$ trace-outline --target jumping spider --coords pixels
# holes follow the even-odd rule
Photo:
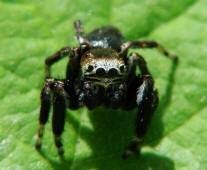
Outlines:
[[[61,137],[64,127],[66,108],[74,110],[79,108],[85,105],[89,109],[93,109],[98,106],[103,106],[108,108],[117,109],[130,110],[136,108],[138,109],[138,113],[136,121],[136,137],[129,146],[127,151],[123,154],[123,158],[126,158],[132,152],[140,153],[141,143],[146,132],[151,119],[158,105],[159,100],[157,90],[154,86],[153,78],[148,69],[145,61],[143,57],[137,53],[131,53],[127,57],[128,49],[133,48],[156,48],[167,57],[175,61],[177,60],[177,57],[170,54],[162,47],[157,43],[153,41],[135,41],[125,42],[123,37],[117,28],[110,26],[105,26],[97,29],[85,36],[83,32],[80,21],[75,21],[74,25],[76,33],[76,37],[80,45],[79,47],[67,47],[63,48],[45,60],[46,78],[41,91],[41,104],[39,120],[40,124],[36,146],[38,150],[41,146],[41,141],[43,134],[44,126],[48,119],[51,103],[53,106],[52,129],[54,134],[54,139],[59,155],[62,155],[64,151],[62,146]],[[55,79],[50,76],[50,69],[53,64],[67,55],[71,58],[67,66],[66,75],[66,79]],[[136,67],[139,67],[141,74],[136,75]]]

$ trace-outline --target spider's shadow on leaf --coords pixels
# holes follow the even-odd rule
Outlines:
[[[39,154],[40,156],[41,154],[41,157],[51,164],[52,168],[56,170],[62,169],[61,170],[66,168],[67,166],[68,168],[71,167],[72,163],[72,160],[67,160],[67,161],[63,158],[65,157],[60,157],[58,158],[60,159],[56,160],[53,159],[49,157],[51,156],[48,156],[48,154],[41,150],[36,150]]]
[[[174,170],[174,162],[166,157],[151,153],[143,153],[139,156],[133,155],[128,158],[129,160],[124,161],[120,158],[122,154],[126,149],[134,135],[136,113],[136,109],[133,111],[128,112],[128,111],[106,109],[100,108],[94,109],[96,110],[89,111],[88,115],[90,120],[90,124],[94,127],[91,129],[86,125],[79,127],[82,123],[75,120],[68,113],[68,123],[72,123],[72,124],[80,135],[80,139],[85,142],[92,152],[92,156],[84,158],[85,159],[76,160],[77,169],[89,169],[93,168],[98,169],[115,169],[118,167],[125,169],[129,166],[135,166],[133,169],[139,165],[139,169],[165,169]],[[170,103],[173,89],[174,81],[174,76],[177,66],[177,62],[172,63],[172,64],[164,96],[160,100],[160,104],[158,109],[155,114],[145,140],[144,141],[144,145],[155,146],[159,143],[162,138],[163,134],[163,128],[162,118],[167,108]]]

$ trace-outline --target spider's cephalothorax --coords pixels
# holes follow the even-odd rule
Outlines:
[[[45,60],[46,75],[46,79],[43,85],[41,93],[41,104],[39,122],[40,120],[40,125],[36,147],[38,150],[40,147],[45,123],[47,122],[50,110],[51,104],[53,104],[53,112],[52,127],[54,135],[54,139],[60,155],[63,154],[63,149],[61,141],[61,136],[64,126],[66,107],[70,109],[77,109],[85,105],[90,109],[94,108],[101,105],[106,107],[115,109],[118,108],[126,110],[136,108],[138,109],[138,113],[136,121],[136,138],[131,143],[127,151],[123,154],[123,158],[125,158],[132,152],[139,153],[142,140],[145,135],[152,116],[158,105],[158,95],[157,91],[154,87],[154,82],[152,76],[148,70],[147,65],[143,57],[136,53],[132,53],[127,56],[129,48],[156,48],[167,57],[177,61],[177,57],[170,54],[162,47],[157,43],[153,41],[135,41],[125,42],[124,39],[119,30],[111,26],[107,26],[97,29],[84,36],[80,21],[75,21],[74,23],[77,39],[80,45],[79,47],[67,47],[63,48],[59,51]],[[59,79],[51,78],[50,73],[51,65],[65,56],[69,56],[70,58],[67,68],[66,77],[65,79]],[[138,65],[141,73],[136,76],[136,69]]]

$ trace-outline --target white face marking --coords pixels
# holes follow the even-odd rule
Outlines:
[[[100,68],[102,68],[107,72],[111,69],[113,68],[117,70],[119,75],[123,75],[126,71],[126,69],[124,61],[117,59],[94,59],[96,60],[92,60],[82,67],[82,72],[84,75],[88,75],[95,74],[97,69]],[[93,70],[91,72],[87,72],[88,68],[90,65],[93,66]],[[123,66],[124,66],[124,71],[122,72],[120,71],[120,67]]]

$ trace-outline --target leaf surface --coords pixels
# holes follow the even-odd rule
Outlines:
[[[205,0],[185,0],[181,1],[159,0],[148,1],[144,0],[116,0],[92,1],[48,0],[43,1],[37,0],[0,0],[0,7],[0,123],[0,169],[72,169],[76,170],[99,169],[140,169],[167,170],[182,169],[207,169],[207,126],[206,122],[207,116],[207,76],[206,72],[207,68],[207,27],[206,23],[207,13]],[[159,89],[160,105],[154,116],[148,132],[145,138],[141,156],[132,155],[128,160],[123,161],[120,156],[125,150],[134,135],[134,122],[136,115],[136,110],[128,112],[120,110],[116,111],[108,109],[98,108],[92,111],[83,108],[76,111],[67,111],[65,129],[62,137],[65,150],[64,160],[59,159],[53,140],[50,119],[46,126],[41,154],[34,149],[38,127],[38,117],[40,105],[39,97],[42,84],[44,80],[44,59],[66,45],[77,46],[75,39],[73,27],[73,20],[81,19],[84,25],[85,32],[89,32],[95,28],[105,25],[113,25],[119,28],[127,40],[136,40],[141,39],[158,41],[170,52],[179,56],[179,65],[175,65],[155,50],[136,50],[145,57],[149,68],[155,80],[155,86]],[[52,75],[57,78],[64,78],[67,58],[53,66]]]

